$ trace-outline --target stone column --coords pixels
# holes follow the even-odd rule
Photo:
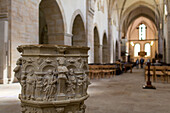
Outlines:
[[[108,44],[108,51],[110,51],[109,55],[110,54],[110,56],[108,56],[108,59],[109,59],[108,62],[112,62],[112,63],[116,61],[114,59],[116,58],[114,57],[115,55],[114,49],[116,48],[114,47],[114,39],[113,38],[115,38],[112,36],[112,31],[113,29],[112,28],[114,26],[112,25],[112,18],[108,18],[108,37],[109,37],[109,41],[108,42],[109,44]],[[111,58],[109,59],[109,57]],[[109,61],[110,60],[110,61]]]
[[[8,40],[8,21],[0,21],[0,54],[1,52],[0,59],[0,84],[4,84],[8,83],[8,72],[7,57],[7,46],[8,42],[7,44]]]
[[[88,47],[90,47],[91,48],[89,52],[88,51],[89,57],[89,63],[94,63],[94,31],[93,33],[94,27],[93,22],[94,16],[95,4],[95,0],[87,0],[86,3],[87,1],[86,6],[87,6],[86,11],[86,21],[87,19],[86,26],[87,26],[86,29],[87,39],[88,43],[87,41]]]
[[[170,63],[170,12],[167,16],[167,34],[166,47],[167,45],[166,49],[166,53],[167,57],[166,57],[167,59],[167,63]]]
[[[48,44],[52,44],[63,45],[67,45],[71,46],[72,44],[72,34],[62,33],[58,33],[54,34],[48,34]]]
[[[88,77],[88,55],[87,55],[89,48],[87,47],[60,46],[54,45],[24,45],[17,48],[20,53],[22,53],[22,57],[18,59],[16,68],[14,69],[15,75],[21,85],[22,89],[21,93],[19,97],[21,101],[22,113],[85,113],[85,106],[84,102],[89,96],[87,93],[87,88],[90,83]]]

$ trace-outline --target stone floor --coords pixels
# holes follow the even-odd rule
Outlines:
[[[143,70],[139,69],[133,69],[133,73],[126,73],[119,76],[114,77],[110,79],[93,80],[91,81],[92,83],[88,91],[90,95],[89,99],[86,102],[87,108],[86,113],[170,113],[170,82],[169,84],[165,83],[156,83],[152,84],[158,89],[154,90],[150,90],[142,89],[142,85],[144,84],[144,79]],[[20,103],[18,99],[18,95],[20,91],[20,87],[19,84],[14,84],[10,85],[0,85],[0,113],[20,113]]]

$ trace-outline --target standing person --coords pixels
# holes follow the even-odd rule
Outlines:
[[[139,59],[137,59],[136,62],[136,68],[139,69]]]
[[[144,60],[142,57],[140,60],[141,68],[143,68]]]

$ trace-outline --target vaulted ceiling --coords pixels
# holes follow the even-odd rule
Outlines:
[[[110,18],[112,18],[113,13],[115,13],[115,9],[117,12],[117,14],[119,22],[119,29],[121,29],[121,33],[122,32],[126,34],[126,33],[130,24],[138,18],[143,16],[149,19],[154,23],[157,28],[158,29],[160,25],[161,21],[162,23],[163,14],[164,0],[108,0],[108,2]]]

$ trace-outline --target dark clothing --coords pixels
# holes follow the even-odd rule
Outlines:
[[[152,63],[156,63],[156,61],[153,57],[152,62]]]
[[[143,68],[144,60],[142,57],[140,60],[141,68]]]
[[[136,67],[138,70],[139,66],[139,60],[137,58],[136,63]]]

